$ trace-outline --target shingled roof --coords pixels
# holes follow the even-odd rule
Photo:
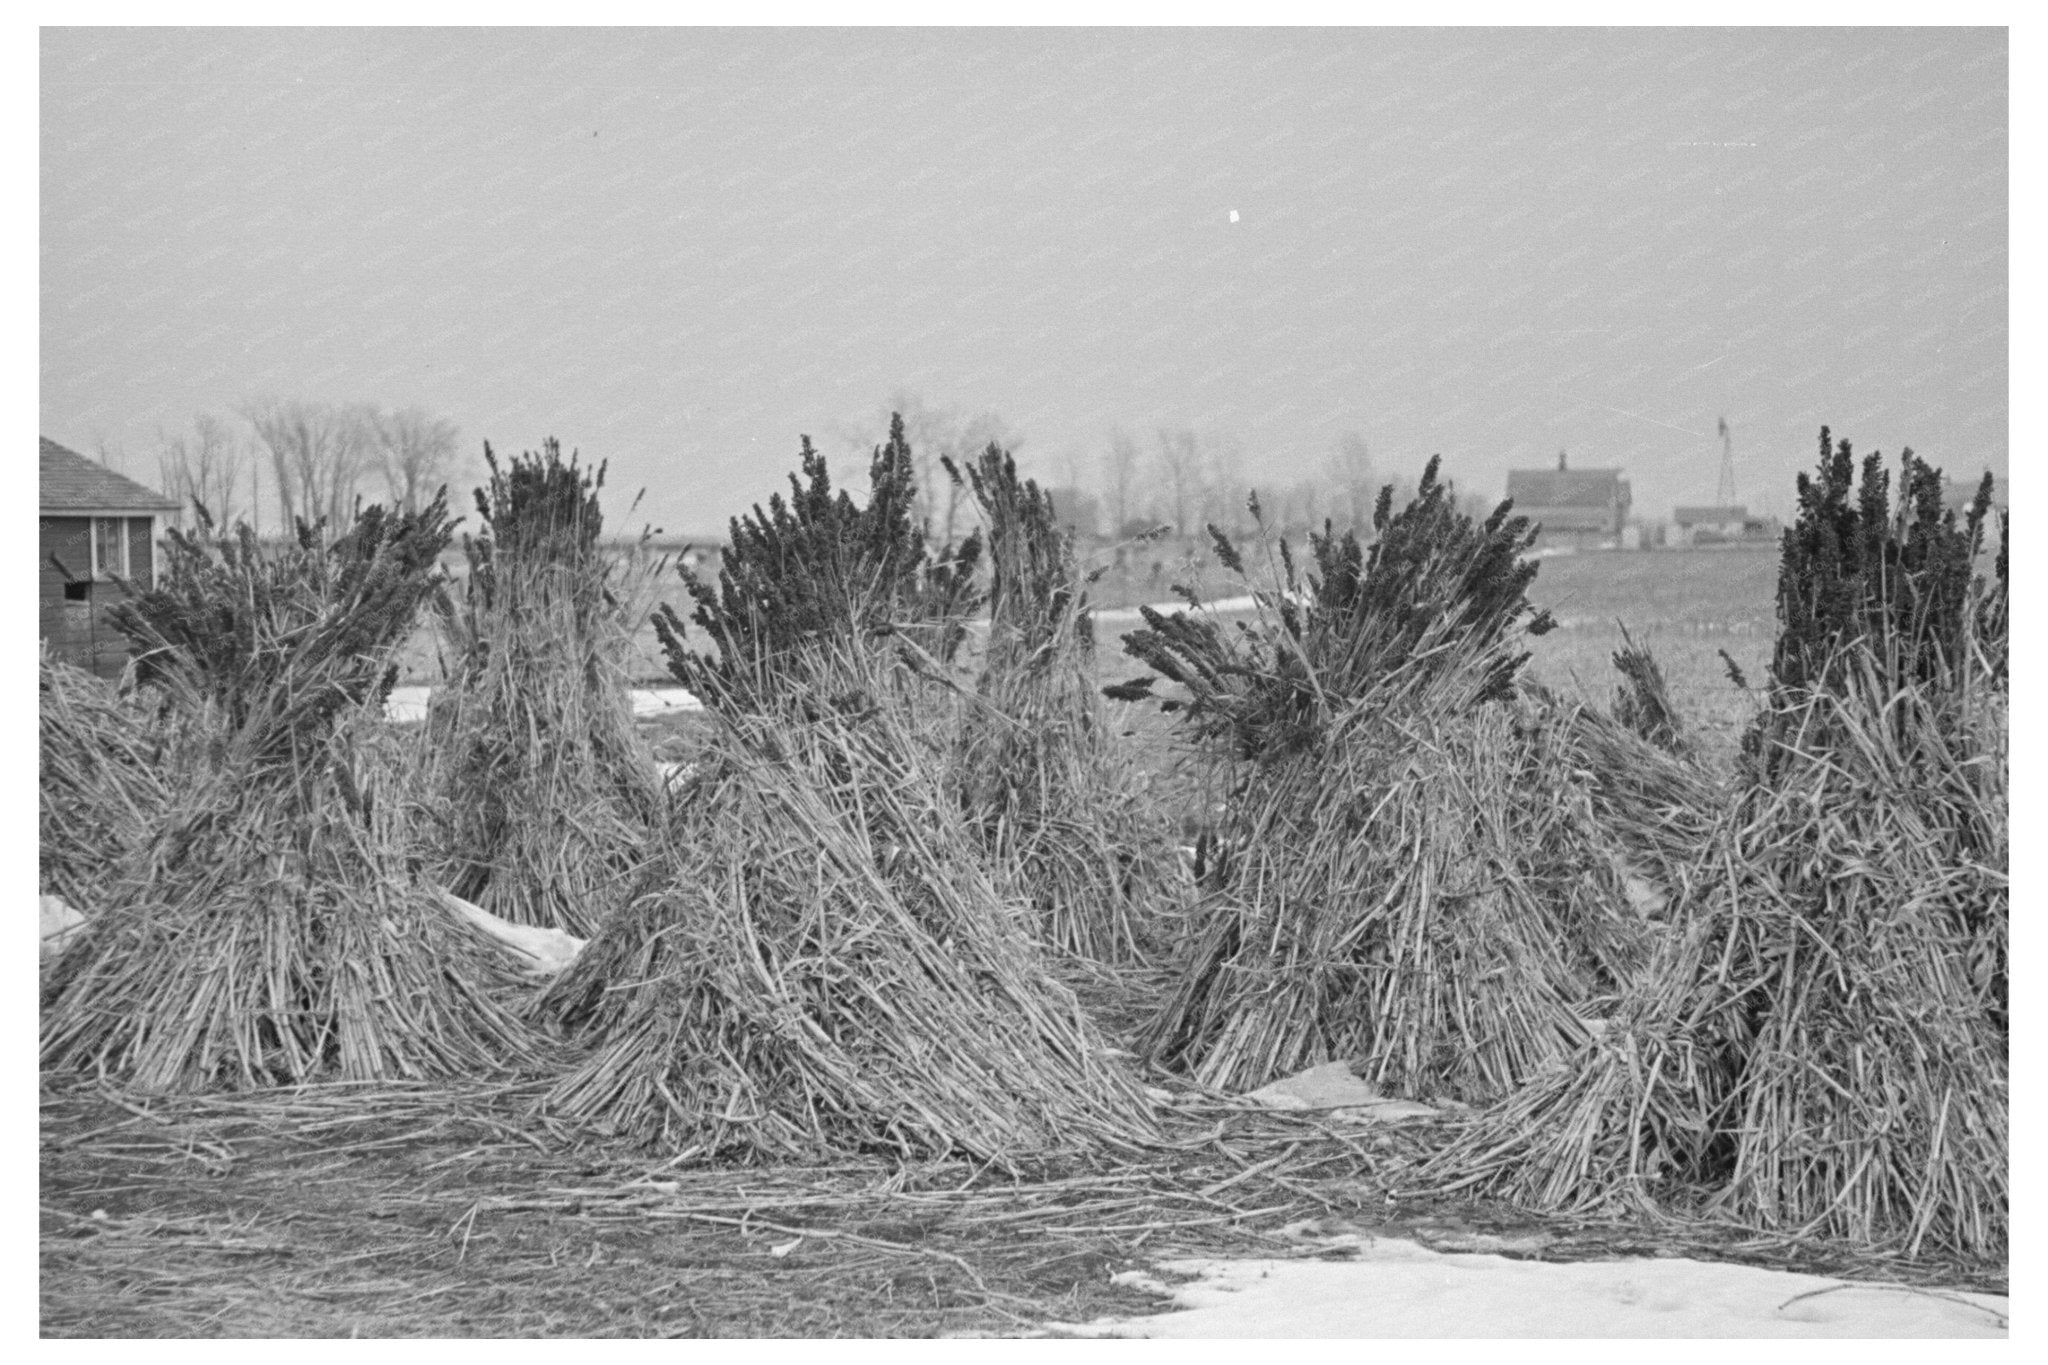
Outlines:
[[[1525,513],[1537,508],[1607,508],[1619,501],[1625,504],[1628,498],[1621,491],[1622,469],[1586,469],[1582,470],[1518,470],[1509,472],[1506,495],[1514,501],[1517,513]]]
[[[44,437],[40,439],[39,478],[40,508],[44,514],[143,514],[177,511],[178,503]]]
[[[1748,519],[1747,505],[1709,505],[1693,506],[1681,505],[1674,508],[1673,521],[1681,526],[1687,526],[1741,523]]]

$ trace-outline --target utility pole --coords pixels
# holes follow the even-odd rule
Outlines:
[[[1718,432],[1723,445],[1723,454],[1720,469],[1716,497],[1717,505],[1724,507],[1735,506],[1737,494],[1732,457],[1732,444],[1728,425],[1723,416],[1717,422]]]

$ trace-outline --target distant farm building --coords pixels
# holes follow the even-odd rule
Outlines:
[[[1674,546],[1696,546],[1754,542],[1763,543],[1776,542],[1780,524],[1772,517],[1750,514],[1745,505],[1676,506],[1673,515],[1673,528],[1669,543]]]
[[[1619,468],[1568,470],[1562,453],[1556,470],[1515,470],[1508,474],[1507,493],[1516,515],[1526,516],[1541,528],[1537,545],[1552,548],[1601,548],[1622,545],[1631,503],[1630,485]]]
[[[106,608],[125,597],[128,584],[137,589],[153,586],[158,520],[179,510],[174,501],[46,438],[41,438],[39,465],[39,632],[54,656],[107,677],[118,677],[126,661],[126,641],[106,620]]]
[[[1983,471],[1975,475],[1944,478],[1944,503],[1961,515],[1971,506],[1983,478]],[[1991,506],[1995,511],[2009,510],[2009,491],[2006,476],[1993,475]]]

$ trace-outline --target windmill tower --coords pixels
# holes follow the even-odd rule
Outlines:
[[[1729,428],[1724,416],[1717,420],[1718,434],[1724,447],[1717,486],[1716,504],[1722,507],[1733,507],[1736,503],[1737,494],[1732,456],[1732,445]]]

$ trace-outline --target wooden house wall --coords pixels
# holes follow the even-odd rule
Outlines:
[[[108,678],[118,678],[128,659],[126,640],[107,619],[108,608],[127,597],[123,584],[108,580],[90,581],[92,517],[40,517],[39,528],[39,636],[49,644],[53,656]],[[150,517],[129,518],[125,531],[129,544],[131,582],[139,588],[153,582],[153,548]],[[67,597],[66,588],[76,580],[83,599]]]

